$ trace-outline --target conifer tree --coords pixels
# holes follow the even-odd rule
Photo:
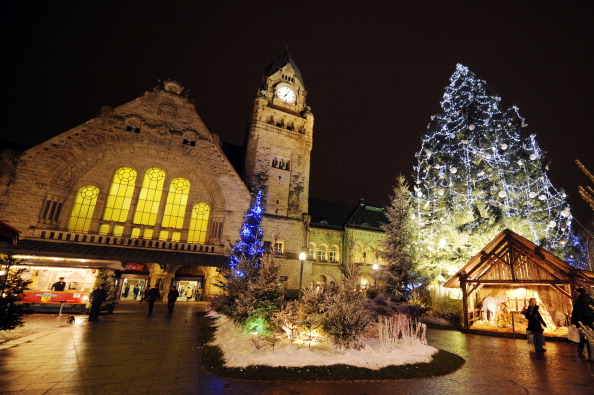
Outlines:
[[[257,325],[261,329],[268,324],[271,314],[279,307],[283,292],[278,280],[278,273],[282,262],[274,256],[274,252],[265,251],[263,239],[262,220],[264,209],[262,202],[262,190],[255,195],[253,203],[244,217],[244,222],[240,231],[240,239],[232,246],[228,269],[223,274],[225,280],[218,285],[223,289],[223,293],[214,299],[212,306],[217,310],[232,317],[235,321],[244,324],[251,320],[250,326]]]
[[[381,267],[378,274],[379,288],[387,295],[405,295],[408,287],[415,277],[415,272],[413,266],[413,224],[411,220],[411,196],[408,185],[402,173],[397,177],[390,203],[386,210],[387,224],[381,224],[386,236],[382,243],[382,250],[379,254],[388,264]]]
[[[575,265],[577,239],[572,233],[572,216],[565,192],[555,189],[547,176],[548,162],[544,152],[537,143],[534,134],[526,136],[527,126],[516,106],[503,110],[499,107],[500,98],[488,89],[485,82],[479,79],[465,66],[458,64],[441,101],[442,112],[432,117],[426,134],[422,138],[421,149],[416,155],[418,162],[414,169],[414,215],[418,230],[419,264],[441,282],[448,278],[500,232],[508,228]]]

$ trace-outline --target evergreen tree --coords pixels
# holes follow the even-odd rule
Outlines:
[[[500,232],[507,228],[525,237],[569,262],[575,264],[577,238],[571,232],[572,217],[566,194],[555,189],[547,176],[548,164],[545,154],[538,145],[534,135],[524,136],[527,126],[515,106],[502,111],[499,107],[500,98],[488,89],[485,82],[479,79],[465,66],[458,64],[441,101],[442,112],[432,117],[427,133],[422,139],[421,149],[416,155],[418,163],[414,168],[414,216],[418,228],[419,264],[425,272],[442,281],[448,278]]]
[[[238,322],[250,326],[249,330],[265,331],[270,321],[270,316],[279,306],[283,296],[283,292],[278,280],[278,273],[283,262],[276,258],[273,252],[266,252],[263,243],[262,219],[264,211],[262,204],[262,191],[259,191],[254,198],[253,203],[244,217],[239,239],[232,247],[228,269],[223,274],[225,281],[217,285],[223,289],[223,293],[215,298],[212,305],[216,310],[231,317]]]
[[[23,292],[31,281],[23,279],[23,276],[28,269],[22,268],[15,268],[14,266],[22,262],[13,258],[11,253],[4,258],[0,259],[0,330],[11,330],[23,324],[22,316],[25,314],[24,306],[16,303],[24,296]]]
[[[379,281],[381,291],[387,295],[406,295],[408,286],[414,281],[415,273],[413,269],[413,251],[414,231],[411,219],[411,196],[408,185],[403,175],[399,175],[393,188],[390,204],[386,209],[387,224],[381,224],[386,236],[382,243],[382,250],[379,254],[388,264],[381,267],[377,276]]]

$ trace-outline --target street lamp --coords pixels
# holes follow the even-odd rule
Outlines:
[[[379,268],[379,266],[376,262],[372,267],[374,271],[373,275],[374,281],[374,289],[376,288],[377,278],[377,271]]]
[[[302,291],[303,270],[304,261],[306,260],[307,256],[305,252],[301,252],[299,255],[300,265],[301,263],[300,272],[299,291],[299,295],[298,297],[299,301],[301,299]]]

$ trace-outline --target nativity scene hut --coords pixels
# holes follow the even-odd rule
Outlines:
[[[524,334],[528,323],[521,312],[528,304],[530,298],[535,298],[546,323],[545,336],[554,337],[566,337],[569,320],[573,307],[572,292],[579,287],[590,288],[594,286],[594,277],[591,272],[577,269],[523,237],[507,229],[500,233],[450,279],[443,285],[448,288],[460,288],[463,302],[463,328],[470,332],[490,332],[514,334]]]

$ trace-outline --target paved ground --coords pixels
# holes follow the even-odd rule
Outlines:
[[[574,344],[548,342],[546,354],[534,354],[532,347],[522,340],[463,334],[453,331],[430,330],[427,336],[430,344],[463,356],[468,361],[461,369],[447,376],[414,380],[392,381],[298,382],[255,382],[224,379],[204,373],[199,364],[196,334],[196,313],[204,310],[206,303],[178,302],[174,314],[168,317],[165,303],[157,304],[151,317],[146,314],[146,304],[126,302],[119,304],[115,314],[101,317],[100,322],[88,322],[85,316],[78,316],[75,323],[24,338],[0,344],[0,393],[5,394],[177,394],[275,394],[312,394],[316,395],[349,394],[563,394],[594,394],[594,363],[585,362],[578,358]]]

